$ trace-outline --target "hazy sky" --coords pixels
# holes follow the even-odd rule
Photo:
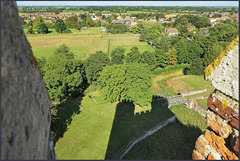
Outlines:
[[[239,6],[239,2],[237,1],[17,1],[17,5],[20,6]]]

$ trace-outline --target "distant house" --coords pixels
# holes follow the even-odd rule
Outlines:
[[[91,20],[96,21],[97,19],[98,18],[94,15],[90,17],[93,19]]]
[[[213,23],[217,21],[217,18],[209,18],[211,24],[212,23]]]
[[[191,26],[187,29],[190,31],[192,31],[193,30],[197,28],[195,26]]]
[[[164,16],[166,17],[164,18],[168,19],[174,17],[172,15],[168,14]]]
[[[124,24],[125,22],[125,20],[114,20],[113,19],[112,24]]]
[[[169,28],[171,29],[166,29],[162,32],[164,33],[168,33],[170,37],[171,36],[178,35],[179,34],[178,30],[174,28]]]

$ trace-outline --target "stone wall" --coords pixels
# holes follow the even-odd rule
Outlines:
[[[192,155],[193,159],[198,160],[239,160],[239,94],[239,89],[238,85],[239,81],[239,49],[238,44],[239,40],[238,36],[218,57],[215,61],[214,61],[206,68],[205,73],[205,78],[212,80],[212,85],[216,88],[215,92],[210,95],[208,99],[208,108],[206,112],[205,121],[209,127],[205,130],[203,134],[197,139],[194,150]]]
[[[1,1],[1,159],[8,160],[17,159],[21,160],[32,159],[55,159],[54,150],[48,147],[51,147],[50,126],[51,116],[50,112],[51,108],[51,103],[49,99],[45,85],[43,81],[35,58],[32,52],[31,47],[24,33],[18,13],[16,2],[12,1]]]
[[[181,92],[180,94],[182,97],[196,94],[202,93],[207,91],[207,89],[201,89],[203,90],[189,91]]]

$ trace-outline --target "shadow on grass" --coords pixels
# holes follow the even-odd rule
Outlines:
[[[153,127],[159,123],[169,118],[174,115],[168,108],[168,104],[166,99],[161,97],[153,97],[151,105],[152,108],[151,111],[147,110],[147,111],[139,113],[134,114],[135,106],[132,102],[121,102],[117,104],[116,111],[109,140],[107,150],[105,155],[105,159],[115,159],[115,158],[127,145],[131,140],[137,137],[138,137],[146,131]],[[161,105],[165,103],[165,107]]]
[[[123,160],[174,160],[192,160],[192,154],[193,150],[195,147],[195,143],[197,139],[202,133],[202,131],[197,127],[196,127],[189,125],[183,125],[177,118],[176,121],[163,128],[152,135],[136,144],[125,156]]]
[[[53,108],[51,112],[51,131],[53,132],[53,136],[54,142],[55,143],[61,138],[65,135],[63,134],[68,130],[67,126],[71,124],[72,120],[72,116],[80,114],[80,108],[82,97],[78,97],[78,98],[60,104],[54,107]]]

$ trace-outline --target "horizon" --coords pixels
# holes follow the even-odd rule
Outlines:
[[[139,1],[66,1],[16,1],[18,7],[68,7],[78,7],[99,6],[127,6],[136,7],[140,6],[159,7],[238,7],[239,5],[238,1],[141,1],[141,4],[139,4]],[[188,3],[192,2],[191,3],[191,4]]]

